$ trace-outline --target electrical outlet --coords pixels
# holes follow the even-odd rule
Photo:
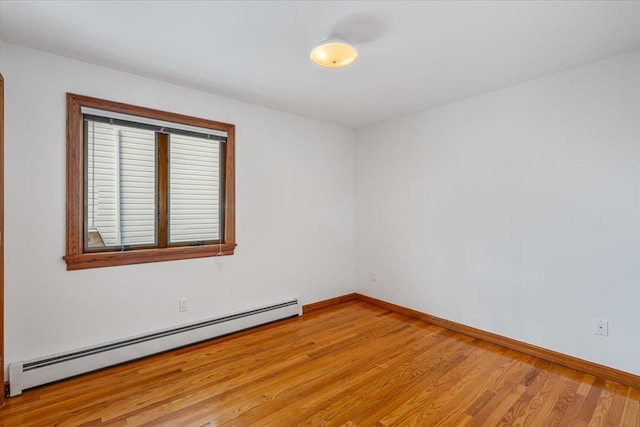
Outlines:
[[[370,281],[374,283],[376,282],[376,274],[375,272],[371,272],[370,277]]]
[[[182,312],[188,311],[188,298],[180,298],[179,301],[179,311]]]
[[[596,319],[596,329],[595,333],[598,335],[604,336],[608,336],[608,321],[604,320]]]

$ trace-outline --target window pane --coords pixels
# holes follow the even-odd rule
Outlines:
[[[169,144],[169,243],[177,243],[207,241],[217,241],[220,237],[220,182],[220,164],[221,142],[196,137],[171,134]]]
[[[106,123],[86,121],[86,174],[85,248],[121,247],[125,246],[154,245],[156,241],[156,165],[155,132]]]

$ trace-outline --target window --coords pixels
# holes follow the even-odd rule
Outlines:
[[[234,163],[234,125],[71,94],[67,94],[67,252],[64,258],[69,270],[232,254],[235,248]]]

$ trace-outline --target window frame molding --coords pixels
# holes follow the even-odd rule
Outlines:
[[[63,258],[67,266],[67,270],[74,270],[165,261],[227,255],[232,255],[237,245],[235,239],[235,125],[143,107],[70,93],[67,93],[67,141],[66,160],[67,164],[66,185],[66,254]],[[172,246],[164,248],[150,248],[125,251],[95,252],[84,252],[84,140],[82,107],[86,107],[138,116],[227,132],[224,162],[224,231],[223,242],[198,246]]]

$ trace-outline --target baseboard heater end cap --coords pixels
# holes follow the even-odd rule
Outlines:
[[[22,394],[23,390],[22,373],[23,375],[23,364],[24,363],[20,362],[9,364],[9,377],[11,380],[9,384],[10,386],[10,391],[9,396],[12,397]]]

